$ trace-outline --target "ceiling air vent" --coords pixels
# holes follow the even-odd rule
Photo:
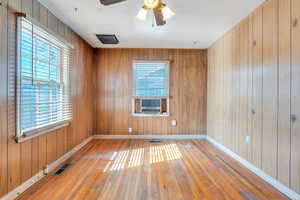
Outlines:
[[[100,0],[100,3],[104,5],[110,5],[124,1],[126,0]]]
[[[101,44],[118,44],[119,42],[119,41],[116,36],[117,35],[108,35],[98,34],[96,35],[98,39],[103,43]]]

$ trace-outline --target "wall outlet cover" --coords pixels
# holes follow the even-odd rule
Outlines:
[[[245,140],[246,144],[250,144],[251,142],[251,136],[246,136]]]
[[[131,133],[132,133],[133,129],[132,131],[132,128],[128,128],[128,132]]]
[[[176,120],[172,120],[172,126],[176,126],[177,125],[177,121]]]
[[[47,166],[46,165],[43,169],[44,176],[45,174],[46,176],[49,172],[49,167]]]

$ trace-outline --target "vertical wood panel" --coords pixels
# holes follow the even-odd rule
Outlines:
[[[8,87],[9,91],[8,96],[8,116],[7,114],[8,122],[8,127],[7,131],[8,135],[8,190],[9,192],[21,183],[21,145],[16,143],[14,139],[16,132],[15,98],[15,78],[16,54],[15,56],[16,48],[16,40],[15,36],[16,30],[16,20],[14,12],[21,10],[21,0],[9,0],[8,5],[9,5],[8,14],[8,32],[9,30],[8,39],[8,50],[7,48],[8,56]]]
[[[64,150],[65,134],[64,135],[65,131],[65,128],[58,130],[56,134],[56,157],[58,158],[60,157],[65,153]]]
[[[0,69],[1,73],[0,74],[0,196],[7,192],[7,179],[8,181],[7,174],[7,141],[8,137],[7,132],[7,75],[7,28],[6,30],[7,24],[7,1],[2,1],[2,6],[0,6]]]
[[[269,174],[275,178],[276,178],[277,174],[277,138],[278,102],[278,0],[269,0],[263,7],[263,137],[262,160],[262,169]]]
[[[65,26],[59,19],[58,21],[58,32],[60,36],[65,37]]]
[[[251,157],[253,164],[260,168],[261,168],[261,163],[262,141],[262,79],[263,72],[262,63],[262,46],[263,48],[262,41],[262,8],[258,8],[254,13],[252,17],[252,46],[251,44],[252,56],[251,60],[252,66],[253,83],[252,94],[252,111],[251,109],[252,117],[252,155]]]
[[[230,31],[225,35],[224,40],[224,47],[223,51],[224,57],[224,96],[223,101],[225,105],[224,114],[224,144],[230,148],[232,149],[233,144],[231,143],[232,141],[232,57],[233,59],[232,52],[232,47],[233,43],[232,36],[232,32]]]
[[[240,25],[240,65],[239,69],[240,73],[240,91],[239,96],[240,94],[240,100],[239,104],[240,108],[240,124],[238,138],[239,136],[238,143],[238,151],[241,156],[248,159],[248,147],[245,141],[246,136],[248,136],[248,105],[249,101],[248,96],[248,87],[249,59],[249,18],[246,18]]]
[[[21,174],[21,181],[24,182],[28,180],[31,177],[32,173],[32,142],[31,140],[26,142],[25,142],[21,144],[21,160],[20,164]]]
[[[58,33],[58,21],[56,17],[50,12],[48,12],[48,28],[52,31],[56,33]]]
[[[33,0],[21,0],[21,11],[27,15],[31,17],[33,17]]]
[[[224,89],[223,81],[224,75],[223,77],[224,71],[224,56],[223,52],[224,44],[223,37],[218,43],[216,47],[216,61],[215,66],[218,73],[216,73],[216,79],[219,80],[216,84],[216,111],[215,109],[216,115],[216,125],[215,123],[216,129],[216,138],[221,141],[223,141],[224,137],[224,131],[223,126],[224,122],[224,109],[223,105]]]
[[[171,61],[172,59],[172,63],[170,67],[170,90],[171,98],[169,104],[170,102],[170,111],[171,119],[169,120],[176,120],[180,121],[180,106],[181,100],[179,97],[175,102],[174,97],[179,96],[180,96],[180,88],[178,87],[177,86],[176,82],[181,82],[181,77],[179,67],[180,69],[181,62],[180,64],[179,54],[179,50],[178,50],[172,49],[174,50],[169,50],[169,57]],[[181,131],[181,129],[182,123],[177,123],[179,124],[175,127],[173,126],[169,128],[171,133],[174,134]]]
[[[291,145],[291,122],[290,118],[291,112],[291,94],[290,90],[291,86],[291,26],[291,0],[279,0],[279,58],[279,84],[278,82],[279,88],[278,126],[278,179],[283,183],[288,186],[290,186],[290,161],[291,151],[290,153]]]
[[[292,141],[291,151],[292,155],[291,156],[291,187],[296,191],[300,193],[300,22],[300,1],[296,0],[292,0],[292,42],[291,40],[292,48],[292,103],[291,101],[292,107],[292,114],[295,115],[296,119],[292,124],[291,143]]]
[[[252,69],[253,61],[252,59],[253,55],[252,47],[253,43],[253,38],[254,38],[253,34],[254,26],[253,28],[254,22],[254,15],[252,14],[247,18],[249,18],[249,22],[248,43],[248,47],[247,45],[248,51],[248,58],[247,87],[247,136],[250,137],[250,141],[254,137],[252,136],[253,120],[253,116],[252,112],[253,104],[253,78],[253,67]],[[247,159],[252,162],[252,141],[248,144],[245,140],[245,143],[247,147]]]
[[[32,176],[39,172],[39,138],[35,138],[33,139],[32,140],[31,153],[32,158],[31,163],[32,167],[31,165],[31,176]]]
[[[212,46],[207,55],[208,64],[207,73],[207,110],[209,110],[211,111],[213,103],[213,90],[214,92],[213,83],[213,63],[214,59],[213,50],[213,46]],[[213,126],[212,124],[213,120],[213,116],[212,112],[207,112],[207,134],[211,134],[208,136],[213,137],[212,132],[213,134]]]
[[[33,3],[32,8],[33,18],[39,20],[40,18],[40,2],[39,4],[38,0],[32,0],[32,5]]]
[[[239,130],[240,126],[239,127],[240,115],[240,74],[239,70],[240,66],[240,26],[236,26],[233,31],[233,83],[234,81],[233,90],[233,94],[234,114],[232,142],[232,149],[236,152],[238,152],[239,145],[239,134],[240,134]]]
[[[49,164],[56,160],[57,156],[57,133],[55,130],[54,132],[47,134],[47,155],[46,153],[47,157],[47,164]]]
[[[38,157],[38,169],[41,170],[47,165],[47,135],[44,135],[38,138],[39,140]]]
[[[45,26],[47,27],[48,25],[48,11],[44,6],[40,4],[39,13],[40,11],[39,16],[39,22]]]

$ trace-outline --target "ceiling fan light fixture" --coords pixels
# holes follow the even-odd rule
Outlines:
[[[175,14],[170,8],[165,5],[163,5],[162,10],[162,14],[165,21],[172,18]]]
[[[144,0],[144,4],[146,8],[152,9],[158,7],[160,3],[160,0]]]
[[[136,17],[140,20],[145,21],[147,17],[147,9],[145,6],[141,8],[138,13]]]

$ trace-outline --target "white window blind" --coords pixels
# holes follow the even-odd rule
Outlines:
[[[135,62],[134,65],[134,96],[139,97],[167,97],[169,94],[169,63],[167,62],[153,62],[142,61],[140,62]]]
[[[65,123],[72,119],[72,106],[70,96],[69,74],[70,68],[70,63],[72,55],[72,48],[64,42],[41,27],[22,17],[18,18],[18,48],[17,89],[17,118],[18,124],[17,136],[21,136],[33,133],[37,131]]]

